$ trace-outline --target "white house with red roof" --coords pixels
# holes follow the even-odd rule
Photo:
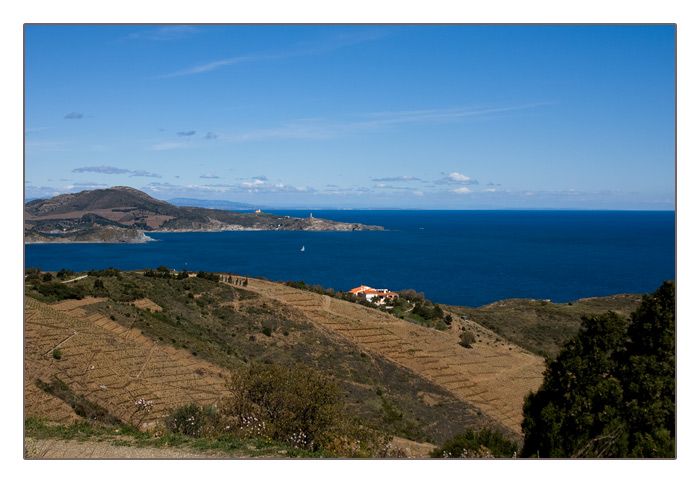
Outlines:
[[[364,297],[367,301],[371,301],[375,299],[378,299],[374,302],[381,304],[385,304],[387,299],[394,299],[399,297],[398,293],[390,291],[387,289],[375,289],[366,285],[362,285],[362,286],[352,289],[348,293],[362,297]]]

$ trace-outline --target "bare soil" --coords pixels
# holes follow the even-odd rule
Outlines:
[[[25,417],[33,416],[69,424],[80,419],[69,404],[39,388],[35,382],[49,383],[57,378],[73,391],[123,421],[146,429],[154,427],[176,408],[193,402],[199,405],[220,404],[225,396],[227,370],[146,336],[138,329],[123,324],[93,310],[95,305],[104,304],[108,299],[87,297],[81,300],[68,300],[49,305],[25,296]],[[486,420],[496,421],[515,434],[520,434],[523,397],[540,386],[544,367],[543,359],[500,339],[498,335],[473,321],[465,322],[453,313],[453,323],[446,332],[411,323],[374,309],[267,281],[250,279],[245,291],[256,293],[294,314],[299,314],[329,339],[354,346],[374,360],[386,360],[437,386],[477,411]],[[49,458],[210,458],[218,456],[187,449],[141,449],[95,442],[89,443],[27,440],[27,451]],[[426,457],[434,446],[395,437],[397,445],[408,449],[411,457]],[[459,335],[464,328],[476,334],[477,341],[470,350],[459,345]],[[428,407],[444,404],[438,394],[420,392],[416,395]],[[275,337],[261,337],[264,342],[278,344],[293,339],[294,333],[282,337],[275,333]],[[162,307],[148,298],[135,301],[139,307],[159,311]],[[139,410],[135,402],[142,398],[153,403],[153,410],[148,413]]]
[[[450,330],[444,332],[410,323],[374,309],[267,281],[251,279],[247,288],[303,311],[310,321],[320,328],[352,341],[366,350],[384,357],[445,389],[461,400],[469,403],[519,435],[523,401],[528,392],[537,390],[542,381],[544,366],[543,358],[532,354],[517,346],[501,340],[496,334],[473,321],[465,322],[456,317]],[[459,345],[459,335],[463,327],[475,333],[477,341],[470,350]]]
[[[214,451],[197,450],[186,448],[163,448],[124,446],[115,445],[106,441],[90,441],[82,442],[70,440],[40,439],[25,438],[25,457],[29,459],[218,459],[230,459],[240,457],[244,453],[239,454],[232,452],[227,453]]]
[[[190,353],[157,343],[141,334],[139,330],[127,328],[98,314],[87,315],[81,306],[101,299],[88,299],[64,302],[51,306],[28,297],[25,300],[25,415],[69,421],[71,409],[66,404],[38,389],[34,383],[37,379],[49,383],[57,377],[74,391],[121,420],[144,428],[149,427],[178,407],[194,402],[201,405],[210,405],[219,402],[225,392],[225,377],[220,368],[194,357]],[[147,414],[137,410],[136,401],[141,398],[154,403],[153,410]],[[54,349],[60,350],[60,359],[55,356]]]

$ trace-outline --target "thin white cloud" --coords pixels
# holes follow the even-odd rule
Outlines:
[[[257,176],[247,181],[241,182],[236,188],[236,190],[251,193],[315,193],[317,190],[311,187],[297,187],[285,184],[281,182],[270,182],[266,176]]]
[[[470,177],[457,172],[453,172],[446,176],[436,182],[436,184],[451,184],[470,185],[479,184],[478,181]]]
[[[131,177],[147,177],[158,178],[162,178],[162,176],[158,174],[152,173],[145,170],[135,170],[131,171]]]
[[[92,188],[105,187],[110,185],[103,183],[99,183],[87,181],[82,181],[84,182],[76,182],[65,188],[69,188],[78,187],[82,189],[87,188]]]
[[[165,143],[160,143],[150,147],[149,150],[158,151],[188,148],[192,146],[188,143],[177,143],[167,142]]]
[[[368,113],[352,116],[356,118],[360,116],[365,118],[361,120],[354,120],[350,119],[336,120],[312,118],[298,119],[284,124],[275,128],[259,129],[236,133],[226,139],[234,142],[255,141],[269,139],[321,139],[336,138],[359,132],[369,132],[387,129],[404,124],[417,124],[441,122],[460,122],[469,117],[475,117],[486,116],[490,114],[532,108],[543,104],[532,104],[528,105],[485,109],[473,109],[461,108],[403,111]]]
[[[379,182],[398,182],[419,181],[423,181],[418,178],[411,176],[404,175],[404,176],[395,177],[377,178],[373,178],[372,181]]]
[[[81,167],[72,169],[72,172],[81,173],[89,172],[103,174],[111,175],[128,174],[132,177],[148,177],[161,178],[161,176],[141,169],[137,170],[124,169],[111,166],[101,165],[102,166]]]
[[[466,187],[460,187],[453,190],[451,191],[457,194],[464,194],[473,193],[471,192],[473,191]]]
[[[154,193],[165,197],[169,196],[173,197],[180,196],[190,197],[205,196],[210,193],[214,193],[235,196],[243,194],[288,193],[315,193],[318,191],[311,187],[297,187],[288,185],[278,182],[274,183],[266,182],[259,180],[252,179],[236,185],[224,184],[201,184],[175,185],[168,183],[151,183],[141,189],[150,193]]]
[[[374,189],[394,190],[405,191],[413,192],[417,191],[416,189],[412,187],[402,186],[397,186],[389,185],[384,183],[380,183],[373,186]]]
[[[81,173],[86,172],[92,172],[104,174],[126,174],[131,172],[130,170],[111,166],[101,165],[103,166],[89,167],[85,167],[75,168],[71,171],[74,172]]]
[[[444,109],[435,109],[368,113],[362,115],[370,119],[358,122],[357,125],[367,126],[406,123],[432,121],[440,121],[457,120],[469,117],[482,116],[490,114],[534,108],[543,105],[542,103],[524,105],[477,109],[460,107]]]
[[[254,53],[211,61],[159,76],[156,78],[167,78],[200,74],[217,70],[232,65],[244,62],[261,61],[274,61],[294,57],[314,55],[327,52],[347,46],[355,44],[374,40],[386,35],[386,31],[375,29],[360,31],[348,31],[344,33],[337,33],[331,37],[303,42],[284,50],[275,51],[266,53]]]
[[[143,39],[161,41],[174,40],[202,32],[201,30],[193,26],[185,25],[167,25],[152,29],[146,30],[139,32],[135,32],[126,37],[129,39]]]
[[[293,122],[278,128],[253,130],[233,135],[230,139],[235,142],[253,141],[271,139],[323,139],[337,136],[337,130],[329,124],[300,122]]]
[[[202,64],[171,73],[158,76],[156,78],[169,78],[203,73],[211,71],[230,65],[246,61],[257,60],[263,57],[249,56],[243,56],[215,61]]]

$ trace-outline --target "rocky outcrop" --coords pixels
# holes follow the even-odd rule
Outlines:
[[[379,226],[370,226],[357,223],[346,223],[314,218],[296,218],[259,212],[245,213],[197,207],[180,207],[151,197],[145,193],[129,187],[116,187],[108,189],[85,191],[78,193],[61,195],[45,200],[35,200],[26,204],[24,222],[26,243],[75,243],[79,242],[128,243],[137,243],[151,240],[144,232],[208,232],[231,231],[349,231],[385,230]]]
[[[33,230],[25,230],[25,243],[143,243],[155,240],[146,234],[141,230],[117,227],[99,227],[97,228],[90,228],[67,233],[59,233],[47,235]]]

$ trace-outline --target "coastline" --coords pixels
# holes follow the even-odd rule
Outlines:
[[[559,302],[624,293],[647,293],[657,288],[664,280],[675,279],[674,260],[674,218],[672,214],[639,213],[459,212],[403,212],[395,218],[376,212],[337,212],[339,222],[351,219],[362,223],[386,225],[387,231],[350,234],[300,231],[258,231],[248,230],[219,232],[191,231],[153,231],[145,234],[163,243],[39,243],[26,245],[25,264],[48,270],[72,269],[85,270],[115,267],[126,270],[164,265],[178,270],[186,266],[209,271],[228,271],[276,280],[295,280],[346,291],[363,284],[394,290],[412,288],[429,298],[446,304],[476,307],[508,298],[550,299]]]

